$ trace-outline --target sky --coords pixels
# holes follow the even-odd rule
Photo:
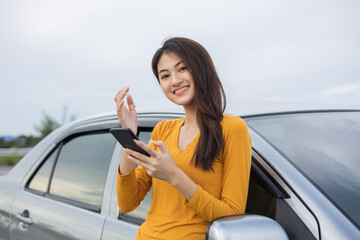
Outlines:
[[[224,88],[228,102],[291,102],[360,105],[360,0],[316,0],[287,1],[273,0],[232,1],[190,0],[177,1],[161,0],[144,1],[84,0],[59,1],[47,0],[22,0],[12,1],[0,0],[0,136],[8,135],[37,134],[34,126],[38,126],[45,113],[62,122],[65,107],[68,114],[80,118],[103,112],[115,111],[114,95],[123,87],[129,86],[137,107],[147,107],[171,105],[162,92],[151,70],[151,58],[166,38],[182,36],[193,39],[203,45],[210,53]]]

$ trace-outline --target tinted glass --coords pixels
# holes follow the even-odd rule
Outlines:
[[[151,204],[152,187],[139,206],[133,211],[129,213],[128,214],[128,215],[139,218],[144,219],[145,219],[150,208]],[[140,131],[138,137],[139,139],[145,143],[147,143],[150,141],[151,135],[151,131]]]
[[[29,185],[30,190],[31,189],[36,190],[43,192],[47,192],[48,185],[51,173],[54,163],[56,157],[58,152],[58,150],[54,151],[53,151],[51,155],[46,159],[44,163],[37,172],[31,181]]]
[[[101,206],[103,195],[104,187],[109,166],[113,152],[116,140],[112,137],[110,133],[99,133],[97,134],[85,135],[77,137],[64,144],[61,149],[56,165],[50,188],[50,193],[73,200],[78,201],[96,206]]]
[[[294,164],[304,172],[317,186],[324,193],[351,219],[360,226],[360,153],[359,149],[360,143],[360,112],[330,112],[326,113],[291,114],[257,118],[247,119],[248,125],[264,137],[280,151]]]

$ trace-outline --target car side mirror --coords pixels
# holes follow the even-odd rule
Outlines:
[[[221,240],[250,239],[255,240],[259,239],[276,240],[287,240],[289,239],[284,229],[274,220],[264,216],[248,214],[250,215],[244,214],[245,215],[230,216],[217,219],[209,223],[208,228],[207,226],[206,240]]]

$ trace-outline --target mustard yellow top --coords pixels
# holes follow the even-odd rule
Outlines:
[[[150,138],[155,141],[163,141],[170,152],[173,159],[177,166],[189,176],[198,186],[196,191],[191,200],[187,201],[183,195],[179,193],[175,187],[165,181],[150,177],[142,167],[138,167],[125,175],[117,174],[117,193],[119,209],[123,213],[130,212],[138,206],[152,186],[152,205],[145,221],[138,230],[137,239],[204,239],[208,223],[215,218],[228,215],[241,214],[245,212],[251,163],[251,142],[246,123],[241,118],[230,115],[225,115],[221,123],[225,146],[220,158],[216,159],[213,165],[213,170],[206,171],[196,167],[190,163],[193,154],[200,134],[182,151],[178,147],[178,143],[180,128],[184,122],[184,118],[172,120],[165,120],[156,125]],[[159,153],[161,151],[152,144],[148,144]]]

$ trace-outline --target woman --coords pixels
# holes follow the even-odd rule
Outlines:
[[[150,154],[150,158],[141,154],[127,149],[123,149],[117,175],[117,192],[120,211],[124,213],[134,210],[140,203],[152,186],[152,205],[145,221],[138,230],[137,239],[204,239],[207,225],[214,219],[222,216],[240,214],[244,213],[246,205],[251,159],[251,142],[245,122],[239,117],[223,114],[225,106],[225,95],[211,59],[206,50],[199,44],[192,40],[184,38],[171,38],[164,42],[163,46],[155,54],[152,61],[152,69],[164,93],[169,100],[184,107],[185,113],[185,118],[162,121],[154,128],[149,145],[139,141],[135,142]],[[117,93],[115,100],[117,107],[117,114],[122,127],[126,127],[137,133],[137,116],[132,98],[129,92],[129,88],[124,88]],[[128,109],[124,103],[124,99],[127,94]],[[140,166],[134,170],[135,163]]]

